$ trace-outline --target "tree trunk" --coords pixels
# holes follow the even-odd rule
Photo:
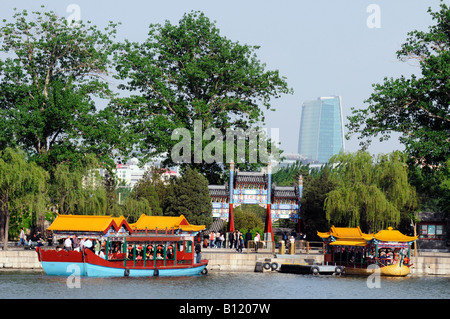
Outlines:
[[[9,221],[10,215],[8,210],[2,213],[2,216],[4,220],[3,231],[4,229],[4,243],[3,250],[6,251],[8,247],[8,239],[9,225]]]
[[[4,240],[5,223],[5,216],[2,210],[0,210],[0,242],[3,238]]]

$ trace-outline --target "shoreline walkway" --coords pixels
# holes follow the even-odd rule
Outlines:
[[[279,254],[278,250],[273,251],[270,249],[264,248],[256,252],[251,247],[250,251],[244,249],[242,253],[230,248],[202,248],[202,259],[209,259],[208,272],[259,272],[262,264],[267,262],[280,264],[285,263],[292,263],[313,262],[322,263],[323,256],[320,250],[312,249],[308,253],[286,254]],[[419,250],[419,257],[410,257],[413,265],[411,269],[411,275],[439,275],[450,276],[450,252],[446,251],[423,251]],[[33,250],[27,250],[12,243],[6,252],[0,247],[0,270],[43,270],[38,260],[37,253]]]

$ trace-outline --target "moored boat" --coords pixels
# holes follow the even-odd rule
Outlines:
[[[54,249],[44,249],[40,247],[36,249],[39,259],[46,274],[67,276],[75,274],[92,277],[143,276],[190,276],[205,273],[209,261],[195,258],[194,246],[196,235],[204,226],[190,225],[183,216],[177,217],[165,217],[141,216],[137,223],[129,225],[122,220],[120,228],[114,221],[110,223],[106,222],[107,228],[102,230],[102,227],[96,228],[95,223],[87,222],[86,216],[80,217],[66,214],[62,219],[56,220],[49,229],[60,235],[66,236],[77,242],[79,236],[96,243],[89,248],[84,246],[78,247],[73,250],[67,250],[62,247]],[[73,223],[70,230],[65,225],[69,219]]]
[[[366,234],[361,231],[359,227],[353,228],[342,228],[332,226],[329,232],[324,233],[318,232],[318,236],[324,240],[324,261],[344,266],[344,274],[349,275],[370,275],[378,271],[381,276],[407,276],[410,272],[410,266],[409,262],[410,258],[411,245],[417,240],[417,236],[407,236],[390,227],[386,230],[382,230],[374,234]]]

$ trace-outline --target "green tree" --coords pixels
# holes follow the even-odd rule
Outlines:
[[[324,204],[328,194],[335,188],[335,183],[331,179],[331,169],[329,165],[326,165],[320,169],[317,174],[308,176],[304,180],[304,188],[303,195],[301,199],[301,210],[304,221],[306,234],[307,238],[314,240],[314,239],[318,240],[317,235],[317,231],[324,231],[329,229],[330,225],[328,220],[327,220],[324,208]]]
[[[175,180],[171,185],[171,189],[166,199],[164,215],[169,216],[177,216],[184,215],[190,224],[205,225],[208,229],[212,224],[212,208],[211,199],[208,188],[208,182],[204,176],[189,167],[187,167],[183,175]]]
[[[450,115],[449,111],[450,99],[450,40],[449,28],[450,24],[450,9],[443,1],[438,12],[429,11],[436,24],[430,26],[428,32],[420,31],[413,31],[408,33],[407,41],[396,54],[401,61],[418,60],[421,71],[421,77],[413,75],[409,79],[402,76],[396,79],[392,78],[385,78],[383,83],[374,85],[374,92],[366,102],[370,105],[365,109],[353,110],[353,116],[349,117],[348,136],[358,132],[360,139],[368,139],[361,143],[364,147],[371,143],[371,138],[380,135],[380,141],[389,139],[392,132],[397,132],[401,134],[400,140],[404,145],[408,154],[421,164],[435,165],[444,163],[450,156]]]
[[[148,156],[170,151],[177,142],[171,138],[175,129],[184,128],[190,131],[193,137],[195,120],[201,121],[202,133],[208,128],[216,128],[225,136],[227,128],[245,130],[264,120],[263,108],[271,109],[270,100],[291,91],[278,71],[267,71],[264,64],[257,59],[255,52],[259,47],[240,44],[232,41],[221,35],[218,28],[202,12],[193,12],[184,15],[176,26],[167,21],[164,25],[151,24],[148,39],[142,43],[131,43],[127,41],[121,45],[121,49],[116,56],[118,78],[127,82],[119,87],[128,91],[139,93],[115,100],[113,104],[118,112],[129,119],[128,129],[132,130],[137,140],[137,148]],[[210,163],[205,162],[195,163],[191,165],[207,176],[218,175],[222,172],[223,166],[216,162]],[[235,163],[239,165],[236,157]]]
[[[46,183],[49,177],[47,172],[32,162],[28,162],[23,152],[11,148],[7,148],[2,151],[0,149],[0,224],[4,242],[4,250],[7,250],[9,227],[11,214],[18,216],[30,211],[34,211],[41,215],[44,211],[46,206]]]
[[[240,231],[258,229],[258,231],[264,230],[264,223],[263,219],[265,216],[265,212],[264,208],[263,208],[258,205],[241,205],[234,210],[234,217],[235,229]]]
[[[54,172],[54,181],[51,187],[54,200],[60,214],[77,214],[106,215],[108,207],[107,193],[103,185],[102,180],[97,169],[98,168],[97,159],[92,154],[83,159],[87,166],[72,166],[65,162],[58,164]]]
[[[273,175],[273,182],[280,186],[291,186],[298,183],[298,179],[301,174],[304,178],[309,175],[311,170],[309,165],[304,165],[299,162],[294,164],[287,167],[283,167],[278,169]]]
[[[402,216],[409,219],[409,214],[417,208],[417,196],[415,190],[408,182],[408,171],[404,157],[399,151],[388,155],[380,155],[374,160],[370,154],[362,151],[354,153],[342,153],[331,158],[329,163],[336,166],[331,170],[331,179],[337,186],[330,192],[325,200],[324,205],[327,220],[331,223],[348,227],[360,226],[367,232],[376,231],[389,226],[394,227],[400,223]]]
[[[126,218],[129,223],[135,223],[139,218],[143,214],[152,215],[152,211],[150,206],[148,202],[145,198],[136,199],[130,196],[125,199],[124,203],[120,206],[121,210],[121,214]]]
[[[0,61],[0,139],[0,149],[10,146],[18,146],[40,165],[51,172],[59,162],[66,161],[73,165],[81,161],[85,154],[93,153],[104,162],[112,164],[111,157],[114,151],[122,151],[124,143],[127,139],[120,136],[123,132],[120,119],[107,108],[96,110],[95,99],[109,98],[111,94],[106,76],[111,65],[110,57],[113,50],[113,39],[116,32],[116,24],[110,23],[103,32],[95,26],[80,22],[79,26],[69,26],[65,18],[60,18],[53,12],[34,12],[30,14],[25,10],[14,14],[12,23],[4,19],[0,31],[0,52],[6,57]]]
[[[137,200],[140,199],[146,199],[151,209],[152,215],[156,216],[163,214],[163,210],[160,206],[159,196],[156,190],[155,184],[159,184],[160,182],[155,181],[153,175],[153,169],[147,169],[142,178],[137,182],[132,191],[130,195],[133,198]]]

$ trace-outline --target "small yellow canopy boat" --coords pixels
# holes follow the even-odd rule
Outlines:
[[[410,272],[409,261],[411,244],[417,240],[417,236],[407,236],[396,230],[391,227],[380,231],[375,234],[369,234],[363,233],[359,227],[351,228],[345,228],[332,226],[329,232],[317,232],[318,236],[324,240],[324,262],[344,266],[344,274],[369,275],[375,272],[379,272],[383,276],[407,276]]]

